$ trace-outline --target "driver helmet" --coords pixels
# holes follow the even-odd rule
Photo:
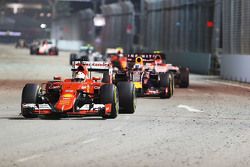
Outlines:
[[[163,63],[162,59],[160,58],[162,57],[157,56],[155,60],[155,65],[159,65]]]
[[[77,71],[79,72],[76,72],[75,79],[80,80],[85,80],[86,79],[86,75],[81,71]]]
[[[74,79],[78,81],[79,79],[79,81],[83,81],[83,80],[87,79],[88,71],[86,67],[82,65],[79,65],[76,72],[75,71]]]

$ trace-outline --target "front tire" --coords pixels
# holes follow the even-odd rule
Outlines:
[[[21,106],[21,114],[26,118],[32,118],[36,117],[29,109],[25,108],[23,108],[22,104],[29,104],[29,103],[33,104],[37,104],[39,101],[39,95],[41,88],[38,84],[36,84],[28,83],[28,85],[27,83],[23,89],[22,93]]]
[[[117,85],[119,93],[120,111],[118,112],[122,113],[133,114],[135,112],[136,106],[136,97],[134,84],[131,82],[121,81],[120,83],[119,81]]]
[[[119,101],[117,89],[115,85],[111,84],[106,84],[102,86],[101,85],[100,92],[100,99],[102,104],[110,104],[111,102],[112,106],[112,107],[110,115],[103,115],[103,118],[112,119],[116,118],[118,114],[119,110]]]
[[[160,98],[168,98],[172,97],[174,89],[174,81],[173,74],[170,72],[166,72],[168,73],[160,73],[160,89],[161,91]]]

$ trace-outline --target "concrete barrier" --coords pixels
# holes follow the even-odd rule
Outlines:
[[[250,55],[222,55],[221,64],[221,77],[224,79],[239,81],[243,82],[250,83]]]
[[[70,51],[71,50],[78,51],[83,44],[83,42],[82,41],[72,40],[57,40],[57,42],[54,38],[53,41],[52,39],[53,43],[55,43],[59,49],[60,50]]]
[[[204,74],[208,74],[210,73],[211,65],[211,54],[207,53],[184,53],[186,52],[180,53],[170,53],[166,52],[166,59],[167,63],[171,63],[175,65],[179,65],[185,67],[189,67],[191,72],[191,73]]]

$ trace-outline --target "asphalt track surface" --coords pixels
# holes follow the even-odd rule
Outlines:
[[[66,118],[58,120],[25,119],[19,115],[20,109],[21,92],[24,85],[29,82],[41,83],[52,78],[56,74],[69,78],[71,74],[68,60],[69,53],[60,53],[59,57],[39,56],[30,56],[27,49],[16,49],[12,46],[0,46],[0,166],[22,166],[26,167],[53,166],[76,166],[105,167],[118,166],[131,167],[135,166],[150,167],[183,167],[187,166],[196,167],[246,167],[250,166],[250,86],[246,84],[239,84],[220,80],[216,77],[207,76],[191,75],[191,84],[189,89],[175,89],[174,96],[170,99],[148,98],[138,98],[136,112],[132,115],[119,115],[115,120],[104,120],[97,117],[91,118]]]

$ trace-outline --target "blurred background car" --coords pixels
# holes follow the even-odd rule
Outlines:
[[[33,43],[30,47],[30,54],[33,55],[58,55],[58,48],[51,42],[53,41],[45,40],[41,40],[43,41],[38,41]]]
[[[78,53],[71,53],[69,59],[69,64],[72,65],[72,62],[77,60],[86,61],[102,61],[104,59],[102,54],[99,52],[95,50],[94,46],[90,45],[91,44],[88,44],[81,46]]]

